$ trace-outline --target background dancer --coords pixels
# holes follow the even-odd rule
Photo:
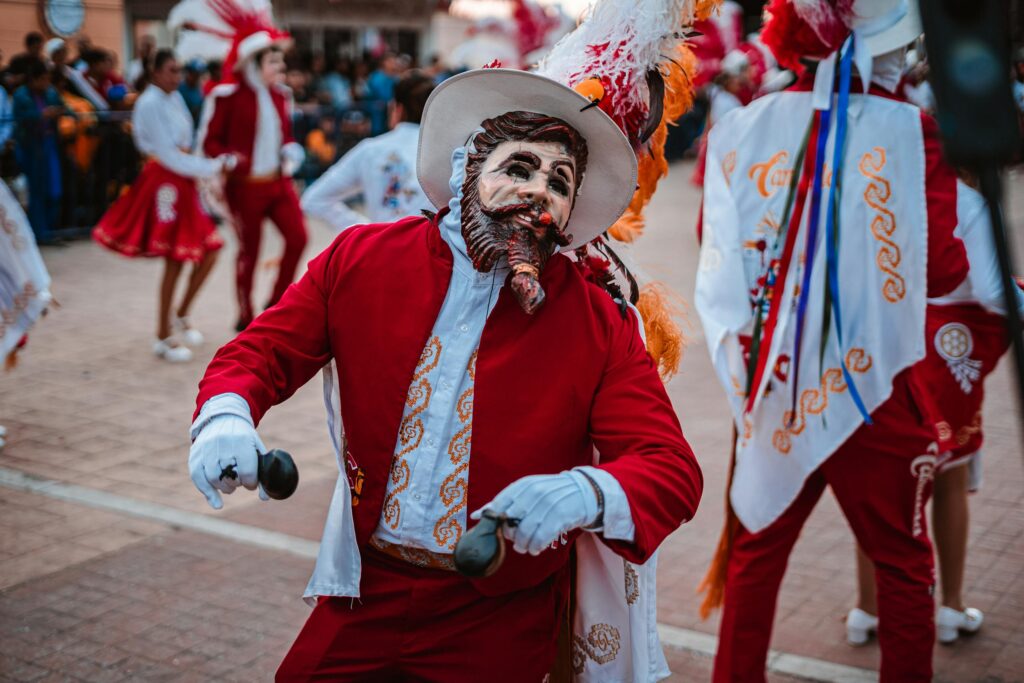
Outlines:
[[[195,27],[218,27],[234,37],[223,69],[229,81],[214,88],[205,100],[196,146],[209,158],[232,153],[239,161],[229,174],[223,191],[239,238],[239,249],[236,267],[236,288],[239,313],[235,330],[245,329],[254,317],[252,290],[260,249],[264,221],[269,218],[281,234],[284,244],[276,280],[265,308],[273,306],[292,282],[308,237],[291,175],[301,166],[305,152],[292,136],[290,91],[283,85],[285,66],[282,49],[291,43],[289,35],[273,26],[268,3],[225,0],[214,5],[198,0],[187,6],[181,5],[177,20]]]
[[[228,153],[209,160],[189,153],[193,137],[192,117],[177,88],[181,81],[181,68],[170,49],[158,50],[154,58],[151,83],[137,100],[132,117],[132,133],[138,149],[150,158],[130,190],[112,205],[93,230],[93,239],[112,250],[129,257],[159,257],[165,260],[164,274],[160,285],[157,327],[153,350],[158,357],[171,362],[185,362],[194,357],[189,347],[203,343],[203,334],[191,327],[188,316],[197,295],[213,267],[217,252],[223,243],[210,216],[201,207],[195,179],[212,177],[236,165],[237,159]],[[189,262],[193,264],[183,297],[175,309],[172,303],[183,265]]]
[[[982,482],[982,410],[986,379],[1010,345],[1005,329],[1002,290],[997,259],[992,242],[988,209],[982,196],[964,181],[957,181],[957,236],[965,243],[970,268],[967,279],[949,295],[929,300],[926,333],[926,357],[915,370],[922,386],[918,394],[927,401],[926,410],[937,429],[940,453],[935,478],[932,506],[932,535],[936,548],[942,600],[936,618],[937,640],[945,645],[955,642],[962,633],[976,633],[984,621],[983,611],[965,604],[963,589],[969,530],[969,494],[979,490]],[[848,613],[846,625],[848,643],[862,646],[878,628],[877,601],[874,578],[875,566],[859,546],[857,555],[858,605]],[[1024,317],[1024,293],[1018,292],[1018,315]]]
[[[342,157],[303,193],[300,204],[306,213],[321,219],[339,232],[350,225],[367,222],[387,222],[418,213],[431,207],[415,175],[415,162],[419,144],[420,122],[424,106],[434,86],[433,79],[415,73],[400,80],[395,87],[392,115],[394,125],[390,132],[362,141]],[[349,208],[345,201],[361,194],[364,216]]]

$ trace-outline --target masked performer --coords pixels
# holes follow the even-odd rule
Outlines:
[[[93,238],[105,246],[126,256],[161,257],[166,261],[160,289],[157,331],[153,349],[157,356],[171,362],[184,362],[192,359],[190,347],[202,344],[202,335],[188,324],[188,313],[195,298],[211,270],[222,243],[213,221],[202,208],[196,186],[196,178],[215,177],[237,161],[228,153],[212,160],[188,153],[194,136],[191,116],[177,88],[181,80],[180,67],[171,50],[159,50],[155,56],[152,81],[135,104],[132,116],[132,130],[136,146],[149,160],[127,194],[112,205],[93,230]],[[194,264],[184,297],[172,316],[173,296],[183,265],[189,261]]]
[[[632,565],[649,559],[666,535],[694,514],[703,481],[639,331],[635,313],[589,282],[562,252],[585,246],[618,219],[633,198],[637,171],[635,150],[646,117],[661,122],[660,112],[648,110],[644,68],[670,53],[676,39],[666,30],[690,4],[661,2],[645,18],[649,45],[636,54],[640,69],[609,75],[609,88],[597,98],[580,65],[551,59],[544,74],[576,73],[564,82],[590,94],[585,96],[550,76],[500,69],[471,70],[437,86],[424,111],[417,173],[423,190],[440,212],[435,216],[350,228],[310,264],[307,274],[214,359],[201,383],[190,458],[191,477],[215,508],[235,487],[257,488],[258,420],[330,361],[325,389],[331,429],[342,469],[308,596],[321,598],[278,672],[278,680],[540,681],[551,671],[570,588],[570,553],[596,543],[614,552],[624,605],[640,601],[652,616],[654,582],[639,583]],[[653,627],[634,651],[628,628],[603,623],[574,635],[573,669],[623,667],[626,680],[649,681],[666,675]],[[489,578],[468,579],[452,571],[456,544],[484,512],[518,520],[502,530],[511,548],[503,565]],[[625,135],[605,108],[634,122]],[[615,1],[616,12],[636,11],[633,0]],[[608,38],[623,39],[620,20],[609,26]]]
[[[802,526],[827,485],[833,491],[859,543],[875,564],[880,609],[881,681],[930,681],[934,637],[933,564],[924,511],[939,453],[934,425],[923,419],[913,366],[925,356],[926,298],[949,293],[967,276],[964,245],[952,234],[956,223],[956,175],[942,160],[935,122],[896,95],[906,45],[921,33],[914,14],[903,0],[857,0],[851,3],[772,1],[762,38],[783,65],[801,69],[800,59],[820,60],[815,73],[804,74],[792,91],[769,95],[723,117],[710,135],[704,203],[704,236],[695,298],[717,373],[730,398],[738,433],[729,497],[731,515],[709,580],[713,589],[724,585],[724,605],[714,677],[715,681],[763,681],[777,594],[789,555]],[[712,589],[708,607],[723,595]]]
[[[186,29],[179,45],[179,51],[190,54],[195,41],[212,36],[230,36],[231,43],[224,66],[225,81],[213,89],[205,99],[196,145],[208,158],[230,153],[238,158],[238,164],[229,174],[223,191],[240,241],[236,270],[236,288],[239,313],[236,329],[243,330],[253,319],[252,289],[261,242],[263,223],[269,217],[285,241],[276,281],[266,307],[274,306],[292,281],[308,236],[291,176],[304,160],[304,149],[292,137],[290,91],[283,85],[284,67],[283,48],[290,43],[289,35],[273,26],[269,4],[263,0],[186,0],[173,9],[169,23]]]

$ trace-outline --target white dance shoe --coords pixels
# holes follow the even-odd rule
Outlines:
[[[949,607],[944,606],[939,609],[936,619],[937,640],[943,644],[951,644],[958,639],[961,633],[976,633],[981,627],[985,618],[982,612],[975,608],[967,607],[962,612]]]
[[[169,338],[156,340],[153,345],[153,351],[156,356],[171,363],[184,363],[192,360],[193,354],[191,350],[184,346],[171,344],[173,338]]]
[[[175,317],[173,321],[173,327],[177,337],[187,346],[192,347],[196,347],[201,346],[204,342],[204,336],[197,330],[191,327],[188,317]]]
[[[848,614],[846,620],[847,642],[852,646],[860,647],[868,643],[872,635],[877,632],[878,624],[878,617],[870,614],[858,608],[853,608]]]

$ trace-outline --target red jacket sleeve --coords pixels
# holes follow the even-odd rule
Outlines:
[[[331,358],[327,318],[327,304],[332,258],[347,233],[343,233],[330,247],[310,262],[307,273],[286,291],[279,303],[256,318],[245,331],[219,350],[208,367],[199,385],[196,415],[207,400],[221,393],[235,393],[244,398],[249,405],[253,420],[257,425],[268,408],[284,401],[318,372]]]
[[[614,328],[608,364],[591,408],[590,423],[591,436],[601,456],[600,468],[614,476],[626,494],[635,526],[634,542],[604,540],[606,544],[629,561],[644,563],[668,535],[695,514],[703,489],[702,473],[693,452],[684,437],[676,415],[654,364],[647,352],[632,315],[622,319],[616,314],[618,321]]]
[[[957,223],[957,191],[955,170],[944,160],[937,124],[931,116],[922,113],[922,128],[925,150],[925,182],[928,228],[927,276],[928,280],[927,293],[929,297],[937,297],[948,293],[957,287],[967,275],[969,267],[964,245],[953,233]]]
[[[223,154],[233,152],[228,143],[228,138],[231,125],[230,106],[227,102],[228,95],[218,96],[215,92],[207,96],[208,105],[212,110],[206,123],[206,128],[202,143],[202,153],[209,158],[215,158]],[[250,172],[250,160],[243,155],[239,158],[237,166],[232,170],[232,175],[241,176],[248,176]]]

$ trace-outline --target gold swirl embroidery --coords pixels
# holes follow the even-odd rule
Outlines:
[[[955,439],[958,446],[963,446],[967,444],[971,437],[981,431],[982,423],[982,415],[979,410],[974,416],[970,424],[960,427],[956,433]]]
[[[443,481],[439,490],[439,497],[446,509],[445,513],[436,523],[433,530],[434,541],[440,546],[453,550],[464,531],[458,515],[467,506],[468,486],[466,475],[471,448],[472,414],[477,351],[474,351],[467,366],[467,372],[471,383],[457,401],[457,415],[463,427],[451,438],[447,450],[451,463],[456,466],[455,470]]]
[[[820,415],[828,407],[829,393],[838,394],[846,391],[848,387],[844,379],[840,368],[829,368],[822,375],[820,388],[806,390],[801,393],[798,403],[798,412],[786,411],[783,416],[783,426],[774,432],[772,442],[774,447],[783,454],[788,454],[792,446],[792,438],[801,434],[806,429],[806,415]],[[852,348],[847,354],[845,363],[848,370],[852,373],[864,374],[872,367],[872,358],[861,348]]]
[[[886,150],[881,147],[875,147],[872,151],[863,155],[858,166],[860,173],[871,181],[864,193],[864,201],[878,213],[872,219],[870,227],[873,236],[881,245],[876,256],[876,266],[888,276],[882,287],[882,294],[887,301],[894,303],[903,299],[906,293],[905,281],[897,269],[902,259],[900,248],[891,238],[897,227],[895,216],[886,206],[891,196],[891,184],[880,175],[886,163]]]
[[[639,577],[637,573],[629,563],[624,561],[625,577],[625,594],[627,605],[633,605],[639,597]]]
[[[731,176],[735,169],[736,163],[736,151],[734,150],[726,154],[722,162],[721,166],[725,182],[727,186],[731,186]]]
[[[621,646],[620,634],[617,628],[608,624],[601,623],[591,627],[585,639],[578,635],[573,635],[572,654],[572,668],[577,675],[583,673],[587,657],[600,665],[614,661]]]
[[[943,420],[936,423],[937,436],[939,440],[944,442],[953,438],[953,432],[950,424],[947,421]]]
[[[399,496],[409,486],[410,470],[406,456],[418,447],[423,437],[424,427],[420,415],[428,408],[432,392],[432,388],[426,377],[438,364],[442,349],[439,337],[434,336],[427,343],[418,362],[407,396],[406,405],[411,409],[404,417],[399,428],[399,443],[393,457],[390,475],[392,486],[386,497],[383,507],[383,520],[393,530],[398,528],[401,511]]]

